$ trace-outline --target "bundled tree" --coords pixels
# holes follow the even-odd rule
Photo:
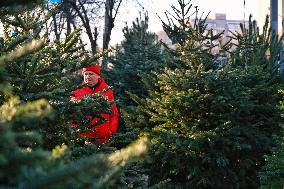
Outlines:
[[[148,128],[151,138],[151,145],[150,155],[152,159],[149,169],[150,184],[158,187],[177,188],[255,188],[260,184],[256,174],[264,162],[263,155],[269,154],[276,141],[271,136],[280,129],[279,124],[281,120],[280,112],[277,106],[279,99],[277,92],[280,86],[278,74],[273,72],[275,56],[279,53],[281,43],[274,34],[267,30],[261,35],[250,27],[246,32],[238,35],[238,39],[248,43],[239,43],[237,48],[246,48],[253,51],[248,62],[245,55],[237,61],[236,57],[232,57],[226,64],[221,65],[215,60],[219,57],[212,54],[212,50],[218,42],[221,34],[214,35],[206,29],[206,19],[196,18],[192,25],[189,21],[191,3],[179,0],[180,9],[173,6],[174,14],[169,24],[163,22],[165,30],[176,44],[176,49],[172,51],[175,58],[175,69],[165,69],[164,73],[157,75],[156,87],[149,91],[151,97],[144,99],[135,98],[140,105],[139,109],[143,111],[133,124],[141,123],[140,127]],[[265,60],[267,48],[271,50],[271,61],[265,62],[252,60]],[[227,49],[229,44],[221,49]]]

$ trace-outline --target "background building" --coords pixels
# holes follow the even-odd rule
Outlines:
[[[242,23],[246,25],[246,26],[248,25],[248,21],[240,20],[227,20],[226,15],[227,14],[221,13],[217,13],[214,15],[210,15],[206,21],[208,29],[213,29],[213,33],[216,34],[221,32],[224,31],[224,42],[226,42],[229,40],[229,36],[233,36],[231,32],[241,32],[241,29],[240,24]]]

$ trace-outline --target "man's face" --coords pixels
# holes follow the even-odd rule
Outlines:
[[[85,71],[83,75],[84,77],[84,81],[87,85],[92,87],[93,86],[97,84],[100,77],[99,75],[91,71]]]

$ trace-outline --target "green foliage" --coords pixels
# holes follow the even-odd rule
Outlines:
[[[29,3],[39,4],[41,1],[37,0],[16,0],[14,1],[10,0],[5,0],[7,1],[2,1],[0,5],[2,7],[10,7],[17,4],[20,5],[25,5]]]
[[[110,108],[110,107],[113,102],[108,101],[108,100],[101,95],[101,93],[99,93],[92,95],[88,95],[83,99],[79,101],[71,101],[71,103],[60,105],[59,111],[61,112],[58,112],[66,115],[64,117],[68,120],[72,120],[75,124],[79,125],[75,128],[77,133],[78,132],[84,132],[91,129],[94,125],[89,125],[89,123],[93,117],[97,117],[101,120],[96,123],[97,125],[100,124],[104,121],[104,119],[101,115],[102,113],[107,114],[111,114],[112,112]],[[76,119],[74,119],[73,115],[76,115]]]
[[[284,167],[284,161],[283,163],[284,155],[283,138],[282,136],[282,141],[278,144],[277,148],[274,149],[272,155],[266,156],[266,165],[264,166],[259,174],[260,180],[261,186],[260,184],[260,189],[271,189],[269,188],[278,189],[282,189],[284,185],[284,171],[283,173]]]
[[[190,19],[192,3],[178,0],[179,8],[173,7],[174,13],[166,12],[169,23],[163,22],[164,29],[174,43],[175,48],[166,50],[161,54],[155,35],[147,32],[147,16],[144,21],[137,19],[131,28],[124,28],[125,40],[112,61],[113,67],[107,74],[117,94],[127,132],[117,134],[110,144],[120,149],[139,139],[135,144],[118,151],[113,147],[85,145],[89,142],[76,135],[88,128],[89,116],[98,116],[103,112],[109,112],[111,103],[98,95],[88,96],[80,101],[70,101],[70,91],[81,86],[81,79],[76,72],[83,66],[91,65],[101,54],[91,58],[84,49],[84,44],[79,43],[80,30],[76,30],[63,41],[52,42],[46,39],[47,34],[41,28],[51,15],[42,16],[41,9],[14,16],[1,17],[5,30],[5,37],[0,44],[0,187],[27,188],[193,188],[197,189],[214,188],[221,189],[256,188],[283,188],[283,127],[283,116],[283,103],[278,107],[279,102],[284,96],[277,91],[283,89],[279,79],[277,57],[282,47],[279,39],[265,26],[263,35],[259,33],[253,22],[249,21],[249,29],[242,27],[242,33],[234,33],[233,37],[238,43],[229,42],[224,46],[220,46],[221,34],[213,35],[212,31],[206,29],[206,18],[198,17],[198,9],[195,9],[196,16],[191,24]],[[149,137],[149,156],[134,163],[130,160],[145,154],[147,140],[144,135]],[[220,63],[220,57],[228,52],[230,56],[227,61]],[[18,32],[17,36],[9,36],[9,29]],[[67,125],[71,122],[80,126],[71,128]],[[148,73],[155,70],[154,76]],[[166,59],[168,68],[164,68]]]
[[[11,14],[16,14],[20,13],[24,10],[30,10],[40,4],[42,4],[46,1],[44,0],[4,0],[0,2],[0,16]]]
[[[250,66],[245,72],[242,68],[228,71],[221,71],[216,79],[214,72],[202,72],[198,74],[190,71],[185,72],[180,70],[173,72],[169,70],[160,76],[158,82],[161,90],[147,100],[148,110],[152,124],[153,148],[150,154],[153,159],[151,166],[152,182],[169,178],[174,182],[187,183],[189,187],[198,188],[255,188],[258,183],[256,176],[256,172],[263,163],[262,156],[270,151],[273,144],[272,133],[278,131],[279,113],[275,107],[275,103],[279,99],[276,94],[277,85],[267,81],[271,76],[257,66]]]
[[[236,41],[229,44],[230,49],[229,52],[232,57],[232,61],[234,61],[234,66],[241,66],[245,67],[249,64],[259,64],[264,66],[262,67],[266,67],[273,72],[277,72],[279,67],[278,62],[279,55],[283,47],[282,40],[282,35],[279,40],[278,37],[275,33],[269,26],[269,17],[266,18],[265,24],[263,28],[263,32],[264,33],[260,34],[256,24],[256,21],[252,21],[252,16],[250,15],[248,26],[246,29],[241,23],[241,29],[242,29],[241,33],[235,32],[237,33],[232,33],[233,35],[230,39]]]
[[[266,163],[262,168],[258,175],[260,179],[260,189],[271,189],[269,188],[278,189],[282,189],[284,185],[284,133],[283,122],[281,131],[274,136],[277,140],[277,145],[273,150],[272,154],[270,155],[265,156],[265,159]],[[283,100],[282,100],[279,107],[282,112],[282,119],[283,117],[283,113],[284,107]],[[284,92],[284,91],[280,89],[280,92],[283,96]]]
[[[164,56],[161,51],[161,45],[157,40],[157,36],[153,33],[148,31],[148,16],[145,15],[144,19],[137,19],[132,23],[131,27],[126,26],[123,30],[124,36],[121,46],[117,47],[117,50],[111,62],[112,66],[108,71],[105,77],[110,85],[113,86],[117,103],[120,113],[120,118],[119,131],[125,131],[128,133],[123,132],[119,133],[113,138],[112,145],[113,145],[119,148],[125,147],[133,141],[137,139],[140,132],[139,128],[132,124],[128,124],[128,119],[135,119],[139,116],[136,111],[136,105],[131,98],[131,94],[137,95],[140,98],[144,97],[148,95],[147,88],[150,83],[143,82],[154,72],[160,72],[161,69],[166,66],[163,58]]]
[[[139,103],[138,110],[142,112],[137,119],[133,119],[129,124],[139,127],[139,123],[144,126],[144,130],[149,132],[151,144],[149,152],[152,161],[146,166],[149,170],[149,181],[152,186],[173,188],[177,187],[186,188],[255,188],[260,184],[256,173],[264,164],[263,156],[270,153],[275,142],[272,136],[281,130],[279,125],[281,121],[280,110],[276,107],[280,97],[277,91],[281,86],[279,82],[279,74],[274,69],[275,60],[281,49],[281,43],[273,33],[267,32],[262,35],[249,29],[247,33],[238,36],[239,43],[236,48],[235,55],[221,65],[216,61],[220,54],[213,54],[213,49],[217,44],[222,34],[217,34],[214,38],[206,28],[205,19],[195,19],[194,24],[190,24],[189,10],[192,5],[179,0],[180,9],[173,7],[175,13],[173,17],[177,23],[169,19],[169,24],[164,23],[164,29],[176,44],[176,49],[170,50],[174,58],[174,66],[157,75],[157,79],[152,81],[156,86],[149,89],[149,97],[145,99],[133,98]],[[271,49],[271,56],[269,61],[256,61],[259,60],[266,60],[266,49]],[[242,51],[239,49],[249,49],[250,56],[239,56]],[[227,50],[230,46],[230,41],[225,47],[219,46],[220,49]]]
[[[127,148],[110,154],[99,154],[91,156],[81,156],[75,161],[69,162],[75,151],[67,146],[59,148],[51,153],[47,151],[43,151],[39,144],[42,142],[40,135],[32,125],[27,124],[22,126],[29,128],[22,131],[18,129],[12,129],[19,121],[28,120],[32,121],[43,119],[50,114],[50,105],[45,101],[39,102],[35,101],[29,104],[15,105],[18,101],[12,100],[4,104],[0,109],[0,113],[1,120],[5,120],[8,122],[1,122],[1,135],[0,139],[1,143],[0,148],[1,152],[0,159],[0,175],[1,187],[29,188],[68,188],[73,187],[77,188],[83,187],[98,188],[115,187],[116,180],[114,179],[129,160],[133,161],[135,157],[143,155],[146,149],[146,137],[142,138]],[[93,152],[96,149],[92,148]]]
[[[99,188],[116,187],[116,182],[114,178],[121,170],[125,165],[126,161],[133,161],[135,157],[140,156],[144,154],[146,150],[146,144],[147,139],[144,137],[134,143],[127,148],[115,152],[108,155],[106,154],[99,154],[80,159],[53,169],[48,171],[39,169],[35,170],[29,169],[25,169],[20,182],[20,187],[25,188],[83,188]]]
[[[124,108],[124,107],[129,105],[133,105],[132,101],[126,93],[126,91],[130,92],[139,96],[140,97],[147,95],[146,85],[141,81],[145,74],[149,74],[153,71],[159,71],[159,69],[165,66],[163,60],[160,48],[160,44],[158,43],[157,38],[155,34],[147,31],[148,27],[148,17],[146,14],[144,20],[138,19],[138,18],[133,22],[131,27],[126,26],[123,30],[124,36],[125,38],[121,45],[117,50],[117,52],[112,62],[113,66],[109,72],[107,77],[110,81],[114,88],[115,93],[120,105]]]
[[[0,149],[1,153],[0,160],[1,158],[0,168],[1,166],[0,180],[2,185],[11,186],[16,185],[19,178],[21,167],[25,166],[29,166],[33,169],[48,159],[48,153],[43,151],[39,147],[42,143],[42,139],[40,135],[36,126],[37,123],[42,123],[44,119],[50,116],[51,107],[45,100],[33,101],[35,102],[24,104],[20,104],[19,98],[12,97],[0,107],[1,135],[0,139],[1,143]]]
[[[208,15],[203,19],[203,14],[198,18],[198,11],[197,6],[195,11],[192,13],[191,9],[192,5],[189,0],[187,3],[183,0],[178,0],[179,7],[172,6],[173,13],[168,11],[165,13],[167,17],[167,23],[161,19],[163,26],[164,30],[172,41],[175,46],[174,50],[169,49],[169,50],[174,58],[174,63],[175,67],[187,69],[192,69],[196,70],[201,69],[201,65],[205,70],[218,67],[215,62],[219,55],[219,53],[214,55],[215,50],[219,51],[220,43],[223,33],[224,32],[214,35],[212,30],[208,30],[207,27],[206,20]],[[195,12],[195,17],[192,23],[192,16]]]

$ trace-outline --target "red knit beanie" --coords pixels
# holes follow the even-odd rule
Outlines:
[[[83,74],[85,73],[83,72],[89,71],[93,72],[99,75],[100,75],[100,68],[97,64],[89,67],[87,67],[83,68],[82,73]]]

